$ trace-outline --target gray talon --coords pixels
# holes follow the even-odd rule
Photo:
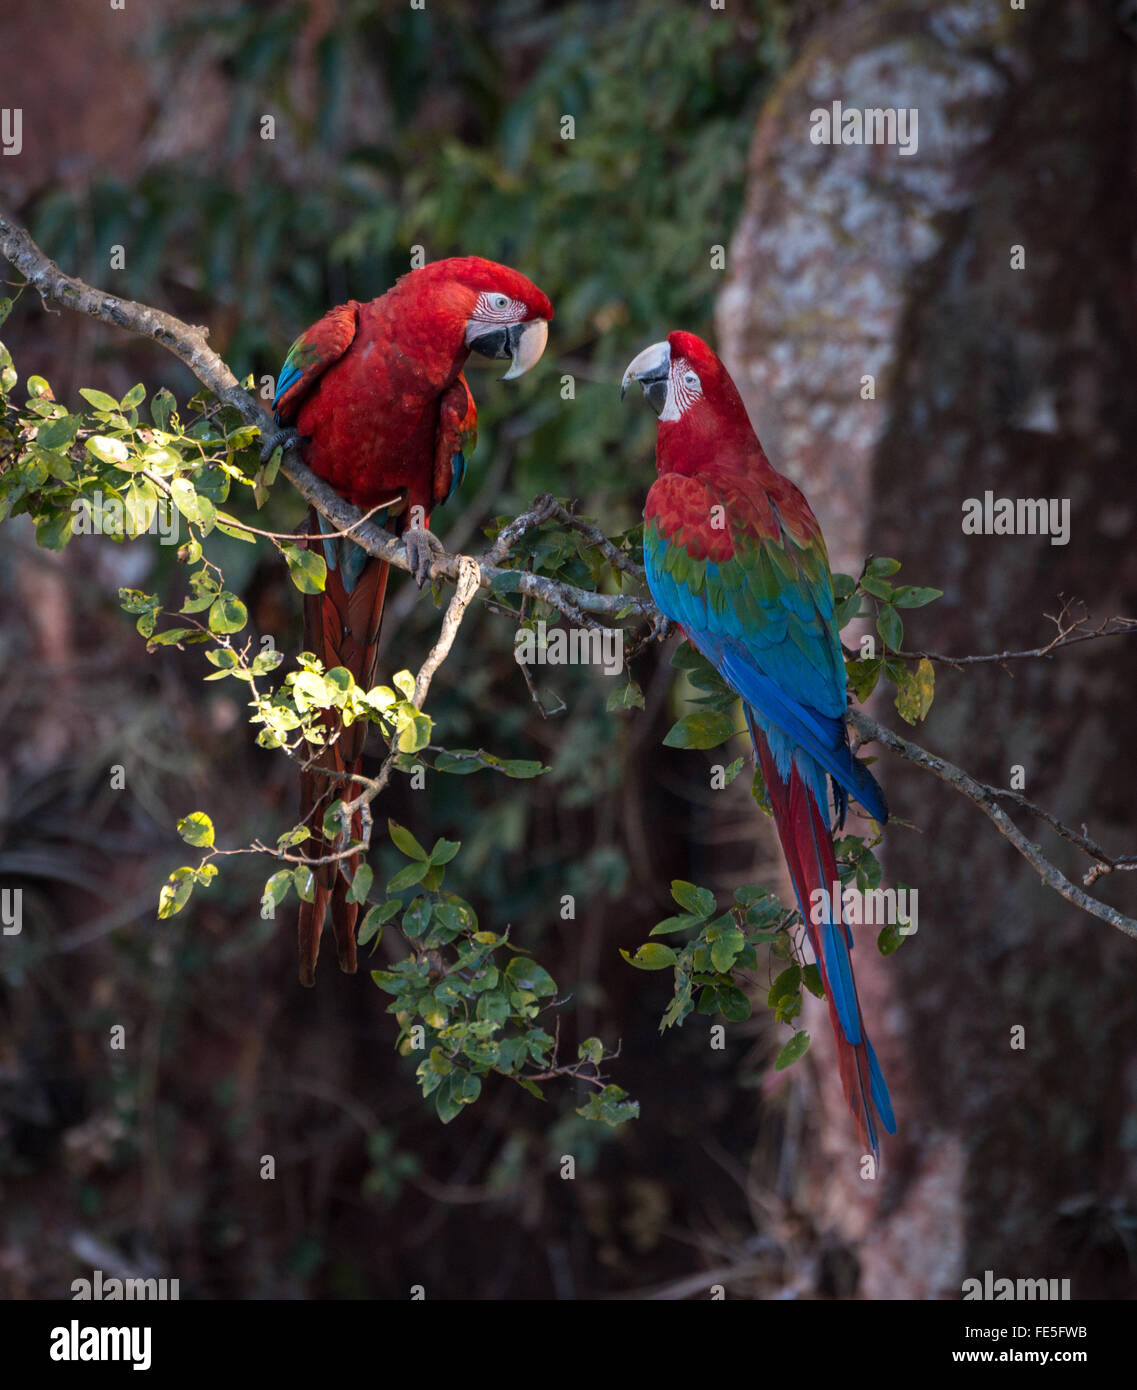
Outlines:
[[[278,430],[264,438],[260,453],[261,464],[266,464],[274,451],[278,446],[285,448],[290,444],[300,439],[299,431],[293,427],[287,427]]]
[[[411,572],[420,590],[427,581],[433,579],[436,560],[444,553],[444,547],[437,537],[429,530],[417,527],[407,531],[404,538],[406,552]]]

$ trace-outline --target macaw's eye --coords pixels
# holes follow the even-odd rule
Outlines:
[[[502,293],[491,294],[489,300],[491,307],[496,310],[505,310],[509,305],[510,301],[508,296]]]
[[[697,375],[693,370],[688,370],[683,377],[684,384],[690,387],[698,387],[700,383]]]

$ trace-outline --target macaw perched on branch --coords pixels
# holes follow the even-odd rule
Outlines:
[[[742,699],[748,727],[769,794],[774,820],[829,1005],[845,1094],[863,1142],[878,1152],[877,1122],[896,1132],[889,1094],[864,1026],[851,966],[852,932],[838,917],[841,891],[828,815],[830,783],[840,827],[850,794],[882,825],[888,813],[880,786],[850,750],[846,721],[846,674],[838,633],[831,573],[819,525],[800,489],[770,466],[737,389],[717,355],[699,337],[680,331],[638,353],[624,375],[621,394],[636,380],[658,415],[657,478],[646,497],[644,550],[646,571],[653,598]],[[824,890],[826,907],[814,909],[818,889]]]
[[[462,371],[470,352],[512,362],[502,380],[519,377],[541,358],[553,312],[549,299],[516,270],[478,257],[437,260],[404,276],[382,296],[368,303],[351,301],[332,310],[293,342],[279,376],[273,408],[282,430],[265,442],[265,456],[279,443],[298,438],[305,463],[347,500],[365,511],[383,505],[373,520],[403,536],[418,585],[432,573],[436,540],[427,529],[431,510],[446,501],[460,484],[476,442],[476,408]],[[364,689],[374,684],[378,640],[389,567],[348,539],[330,535],[337,529],[312,507],[308,530],[321,543],[327,566],[326,590],[305,598],[305,644],[327,667],[344,666]],[[359,771],[368,725],[362,722],[343,729],[330,717],[329,734],[338,734],[301,776],[301,816],[312,833],[305,850],[316,859],[345,846],[343,834],[331,841],[322,834],[323,813],[338,797],[349,801],[358,788],[345,778]],[[314,867],[314,902],[300,904],[299,931],[300,983],[312,986],[321,935],[329,902],[341,970],[355,972],[358,905],[345,900],[359,856]],[[358,815],[351,833],[360,834]]]

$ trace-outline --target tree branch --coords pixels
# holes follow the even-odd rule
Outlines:
[[[1045,659],[1061,648],[1099,638],[1131,634],[1137,631],[1137,619],[1114,615],[1093,628],[1088,626],[1088,616],[1079,600],[1064,599],[1058,615],[1045,615],[1057,627],[1057,632],[1050,642],[1036,648],[979,655],[951,656],[930,651],[913,651],[901,650],[892,654],[901,658],[916,660],[926,658],[934,662],[949,665],[956,668],[980,664],[1003,664],[1013,660]],[[1082,610],[1076,614],[1071,611],[1077,608]]]
[[[849,710],[848,720],[863,741],[877,741],[895,753],[944,781],[974,803],[1037,871],[1044,883],[1072,903],[1137,940],[1137,922],[1087,893],[1072,882],[1043,856],[1041,849],[1020,830],[998,803],[999,798],[1017,795],[984,785],[955,765],[922,748],[883,726],[859,710]],[[1041,813],[1046,821],[1067,839],[1083,848],[1090,843],[1032,804],[1021,798],[1021,803],[1034,812]]]
[[[633,613],[651,623],[653,636],[665,633],[669,624],[650,599],[623,594],[599,594],[525,571],[501,568],[501,562],[521,537],[553,516],[580,532],[620,569],[636,576],[640,570],[597,529],[580,520],[547,496],[504,528],[482,559],[441,552],[434,573],[457,585],[436,644],[418,676],[413,702],[420,709],[435,670],[449,651],[462,618],[477,589],[499,587],[538,599],[585,623],[591,614],[614,621],[620,613]],[[234,408],[245,422],[270,435],[276,425],[259,402],[242,389],[226,363],[207,345],[208,329],[192,326],[150,306],[106,294],[65,273],[42,252],[22,226],[0,209],[0,251],[48,304],[56,304],[157,342],[179,358],[218,399]],[[1137,868],[1137,856],[1110,857],[1086,834],[1070,830],[1048,812],[1014,792],[983,785],[961,769],[882,726],[859,710],[850,710],[849,721],[863,739],[878,741],[891,751],[940,778],[978,806],[1037,871],[1048,886],[1075,905],[1137,940],[1137,922],[1091,896],[1064,876],[1010,819],[998,801],[1012,799],[1096,861],[1084,880],[1089,887],[1104,873]],[[303,497],[369,553],[405,571],[411,567],[403,544],[370,522],[304,465],[294,444],[284,454],[281,471]],[[899,653],[957,666],[1031,658],[1043,660],[1062,647],[1093,639],[1137,632],[1137,619],[1111,618],[1095,629],[1086,629],[1084,616],[1071,621],[1068,601],[1054,620],[1059,632],[1048,645],[1030,650],[971,657],[951,657],[933,653]],[[368,805],[385,784],[397,754],[393,745],[376,779],[356,778],[364,790],[349,806],[368,817]]]

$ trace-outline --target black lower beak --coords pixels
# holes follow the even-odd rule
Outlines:
[[[524,325],[516,324],[492,328],[479,336],[470,340],[468,345],[470,349],[488,358],[496,359],[511,358],[516,354],[521,337]]]
[[[636,378],[641,384],[648,403],[658,416],[665,407],[668,393],[670,365],[665,363],[658,371],[645,374]]]

